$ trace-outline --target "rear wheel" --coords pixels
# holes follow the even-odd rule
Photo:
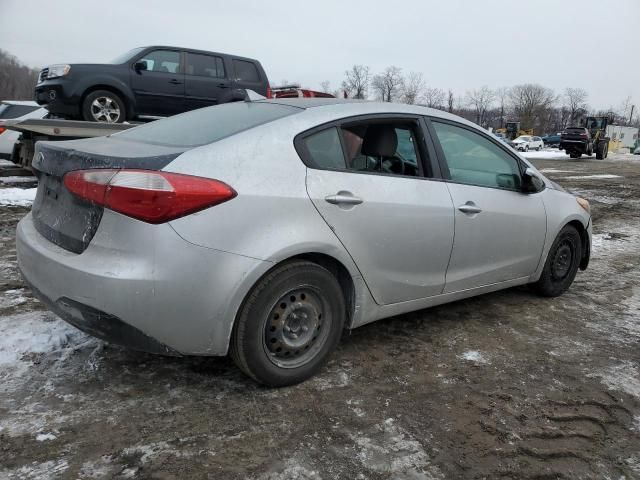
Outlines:
[[[533,284],[534,289],[541,295],[551,297],[559,296],[569,288],[573,281],[578,270],[582,253],[582,247],[580,235],[576,228],[570,225],[566,225],[560,232],[556,238],[548,254],[543,271],[539,280]]]
[[[258,382],[275,387],[291,385],[306,380],[318,371],[339,341],[346,317],[345,301],[340,285],[331,272],[315,263],[304,261],[295,261],[276,268],[257,283],[249,294],[240,311],[231,338],[231,356],[240,369]]]
[[[82,105],[82,113],[84,120],[89,121],[105,123],[120,123],[126,120],[126,108],[124,102],[119,95],[105,90],[97,90],[88,94],[85,98]]]
[[[574,158],[580,158],[581,156],[581,154],[580,153],[572,152],[570,154],[570,158],[576,159]]]

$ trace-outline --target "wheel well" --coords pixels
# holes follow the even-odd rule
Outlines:
[[[329,255],[318,253],[305,253],[286,259],[285,262],[298,259],[309,261],[317,264],[329,270],[337,279],[342,290],[347,308],[347,320],[346,325],[350,325],[353,318],[355,303],[355,287],[351,276],[348,270],[342,263]]]
[[[116,88],[109,85],[94,85],[86,89],[82,96],[80,104],[81,112],[82,114],[82,108],[85,100],[88,95],[93,92],[99,90],[105,90],[115,94],[119,96],[124,103],[126,112],[126,116],[125,120],[131,119],[132,115],[132,107],[129,102],[125,94],[120,90]]]
[[[582,256],[580,264],[580,269],[585,270],[588,265],[590,257],[590,251],[589,247],[588,234],[585,228],[581,222],[577,220],[573,220],[567,224],[574,227],[578,232],[580,236],[582,248]]]

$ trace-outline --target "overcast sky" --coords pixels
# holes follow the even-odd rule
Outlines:
[[[56,2],[29,0],[0,0],[0,46],[27,64],[38,68],[51,63],[104,62],[134,47],[158,44],[181,46],[236,54],[260,59],[273,85],[285,79],[318,89],[322,80],[329,80],[333,89],[339,87],[346,69],[355,63],[368,65],[374,73],[390,65],[401,67],[404,72],[422,72],[429,86],[452,90],[458,95],[486,84],[492,88],[523,83],[539,83],[560,92],[566,87],[580,87],[589,91],[589,103],[596,108],[618,107],[627,96],[640,108],[640,0],[531,0],[527,2],[470,0],[404,1],[303,1],[163,0],[67,0]]]

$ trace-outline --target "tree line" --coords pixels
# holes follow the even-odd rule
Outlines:
[[[503,128],[508,121],[519,121],[522,129],[533,129],[538,134],[553,133],[558,132],[569,126],[582,125],[585,117],[589,115],[607,116],[612,117],[617,124],[640,126],[640,115],[632,111],[631,98],[626,98],[618,108],[606,110],[595,110],[588,105],[588,92],[581,88],[567,87],[560,93],[539,84],[529,83],[506,87],[490,88],[486,85],[479,88],[467,90],[464,95],[457,95],[450,89],[444,90],[427,84],[422,74],[418,72],[403,73],[402,68],[391,66],[374,75],[366,65],[353,65],[345,74],[340,88],[332,91],[330,82],[325,81],[320,84],[323,91],[332,93],[336,96],[361,99],[371,98],[387,102],[398,102],[421,105],[454,113],[487,128]]]
[[[37,82],[39,71],[22,64],[18,59],[0,48],[0,100],[32,100],[34,95],[34,89]]]

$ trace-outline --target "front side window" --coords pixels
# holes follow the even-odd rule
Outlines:
[[[188,53],[186,55],[186,74],[189,75],[218,78],[225,78],[225,73],[222,58],[209,55]]]
[[[432,122],[440,144],[442,148],[452,181],[459,183],[497,188],[504,188],[519,191],[521,183],[520,171],[516,160],[496,144],[479,134],[465,128],[438,122]]]
[[[337,170],[347,170],[366,173],[380,173],[414,177],[420,175],[419,157],[414,126],[404,123],[379,123],[361,123],[339,127],[331,127],[325,130],[310,135],[304,140],[308,158],[313,168]]]
[[[258,71],[255,65],[251,62],[242,60],[234,59],[233,63],[237,80],[248,82],[260,82],[260,77]]]
[[[149,52],[142,58],[137,61],[140,62],[145,62],[147,71],[170,73],[180,73],[180,54],[178,51],[166,50],[154,50]]]

